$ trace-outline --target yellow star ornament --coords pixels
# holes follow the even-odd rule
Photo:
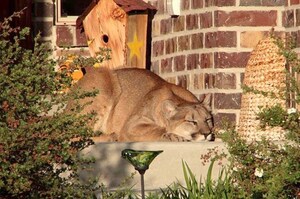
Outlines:
[[[140,49],[143,45],[143,42],[138,40],[136,32],[135,32],[133,41],[128,43],[129,44],[127,44],[130,50],[130,58],[131,60],[134,55],[138,57],[139,59],[141,58],[141,54]]]

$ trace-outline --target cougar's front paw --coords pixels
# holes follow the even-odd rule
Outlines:
[[[211,133],[206,136],[205,137],[206,140],[211,141],[215,141],[215,134],[213,133]]]
[[[183,137],[179,136],[175,134],[170,133],[166,133],[162,135],[162,137],[163,141],[167,141],[182,142],[188,142],[191,141]]]

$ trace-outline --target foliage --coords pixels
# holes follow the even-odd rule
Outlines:
[[[243,138],[234,129],[228,129],[223,136],[223,140],[228,146],[228,150],[230,155],[229,159],[231,163],[231,172],[232,184],[235,190],[235,198],[269,198],[267,199],[280,198],[284,199],[291,198],[296,198],[300,196],[300,133],[299,112],[294,108],[290,108],[286,110],[279,105],[263,108],[257,116],[260,121],[260,125],[263,129],[267,127],[280,127],[286,132],[286,136],[285,140],[277,141],[269,140],[265,138],[261,140],[250,141]],[[297,81],[294,77],[296,72],[299,72],[299,61],[294,51],[289,43],[284,43],[280,40],[275,40],[280,48],[280,53],[284,55],[290,68],[287,72],[287,89],[284,96],[280,97],[293,101],[287,97],[293,94],[295,97],[295,102],[299,105],[299,88],[297,85]],[[250,89],[247,89],[246,92],[254,92]],[[272,96],[272,94],[266,92],[266,94]]]
[[[286,65],[287,71],[286,76],[287,74],[287,80],[286,85],[287,87],[284,98],[291,101],[289,102],[295,105],[300,103],[300,91],[299,82],[297,79],[297,72],[299,75],[300,69],[300,58],[299,60],[298,55],[294,50],[297,46],[296,39],[291,37],[288,37],[284,40],[277,38],[274,36],[275,40],[275,44],[279,47],[279,53],[284,56],[287,62]],[[291,95],[293,99],[291,99]]]
[[[212,178],[212,170],[214,165],[217,158],[213,158],[210,164],[208,171],[205,182],[197,181],[195,176],[189,167],[186,162],[182,162],[183,171],[185,182],[185,187],[178,182],[173,184],[165,189],[161,189],[162,194],[155,198],[166,199],[222,199],[233,198],[232,193],[231,179],[227,170],[224,166],[222,169],[217,180],[215,182]]]
[[[262,129],[264,129],[268,126],[272,127],[284,125],[285,121],[286,123],[286,119],[287,115],[285,113],[287,112],[279,105],[275,105],[274,107],[270,108],[265,108],[258,113],[258,117],[260,121],[260,125]]]
[[[67,100],[93,95],[96,93],[78,92],[74,94],[58,92],[70,86],[71,78],[63,73],[59,73],[55,71],[56,60],[51,59],[52,51],[46,43],[39,43],[39,34],[35,39],[34,50],[25,49],[20,46],[20,42],[30,33],[28,28],[21,29],[9,26],[14,17],[20,17],[21,13],[19,12],[4,20],[0,25],[0,127],[0,198],[93,198],[94,183],[81,185],[76,171],[92,161],[78,156],[78,152],[93,143],[89,138],[93,135],[92,130],[86,126],[87,122],[93,119],[93,115],[79,115],[74,112],[66,114],[62,111]]]
[[[234,184],[236,198],[292,198],[296,195],[300,180],[300,164],[299,160],[300,156],[299,150],[299,146],[287,144],[280,145],[269,140],[264,139],[260,141],[247,142],[245,139],[241,138],[237,132],[233,130],[228,130],[223,136],[223,140],[227,143],[230,156],[229,159],[232,164],[231,167],[231,172],[232,184]]]
[[[133,187],[128,187],[128,184],[130,180],[132,180],[136,173],[137,172],[133,173],[128,177],[119,185],[117,190],[113,191],[108,190],[104,185],[100,186],[100,188],[98,191],[101,197],[101,198],[106,199],[117,199],[115,198],[122,199],[139,199],[138,194],[133,191]]]
[[[69,53],[68,49],[64,49],[61,53],[65,55],[59,57],[57,61],[59,66],[64,65],[68,65],[66,66],[70,69],[69,70],[73,71],[76,69],[80,69],[85,67],[96,66],[106,60],[108,60],[112,58],[110,56],[111,50],[107,48],[99,48],[99,51],[97,51],[95,56],[93,57],[84,57],[73,53]]]

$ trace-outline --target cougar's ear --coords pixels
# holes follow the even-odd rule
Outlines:
[[[205,94],[202,98],[202,100],[200,100],[202,105],[209,111],[211,111],[212,110],[211,105],[212,98],[212,94]]]
[[[162,110],[161,110],[163,114],[166,118],[169,118],[173,116],[174,114],[175,116],[176,110],[176,106],[174,102],[170,100],[166,100],[162,102]]]

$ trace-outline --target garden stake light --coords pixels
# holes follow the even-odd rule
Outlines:
[[[144,174],[149,167],[149,166],[156,156],[162,152],[164,152],[162,150],[158,151],[143,151],[128,149],[124,149],[121,154],[123,158],[129,161],[140,174],[141,176],[141,193],[142,199],[146,198],[145,197],[144,188]]]

